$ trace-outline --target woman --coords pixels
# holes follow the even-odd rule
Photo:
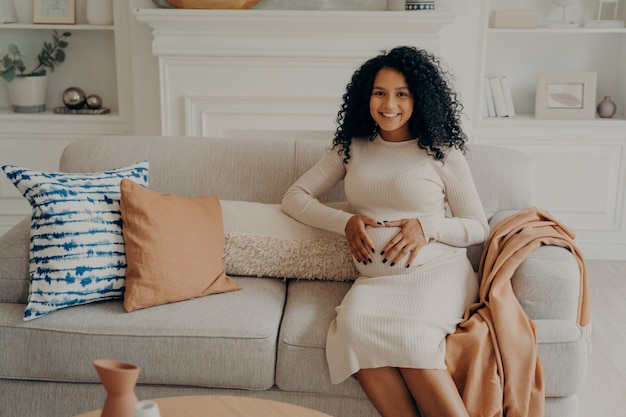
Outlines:
[[[328,332],[326,351],[332,382],[339,383],[354,374],[381,416],[405,417],[418,416],[420,410],[426,417],[467,416],[463,402],[445,365],[445,339],[462,319],[465,308],[477,298],[478,282],[466,255],[466,246],[482,243],[488,235],[488,224],[464,155],[466,137],[460,126],[461,105],[448,85],[438,60],[430,53],[411,47],[399,47],[365,62],[354,74],[343,97],[332,149],[288,190],[282,202],[283,211],[301,222],[345,235],[360,274],[336,311],[337,315]],[[318,198],[342,180],[352,213],[334,209],[320,203]]]

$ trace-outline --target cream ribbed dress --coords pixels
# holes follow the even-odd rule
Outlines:
[[[393,227],[368,227],[367,231],[375,245],[376,253],[372,256],[373,262],[367,265],[356,263],[360,275],[336,310],[337,314],[328,331],[326,351],[332,382],[338,384],[360,369],[390,366],[427,369],[445,369],[445,339],[461,321],[465,308],[477,298],[478,286],[476,276],[466,255],[465,247],[483,242],[488,235],[488,224],[467,163],[462,153],[455,149],[449,151],[444,161],[436,160],[417,145],[415,140],[403,142],[387,142],[378,136],[372,141],[353,140],[348,164],[343,163],[343,155],[332,149],[290,188],[283,199],[282,207],[287,214],[306,224],[343,234],[347,222],[352,214],[323,205],[317,199],[343,179],[346,195],[353,212],[367,215],[381,222],[410,218],[419,218],[428,244],[418,252],[417,258],[408,269],[405,263],[409,256],[394,266],[382,262],[381,249],[400,229]],[[451,216],[445,216],[448,205]]]

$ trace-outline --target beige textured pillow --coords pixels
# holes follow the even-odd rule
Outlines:
[[[226,275],[223,256],[225,239],[220,202],[216,196],[183,197],[172,194],[162,194],[139,185],[130,180],[122,180],[120,185],[121,191],[121,201],[122,229],[127,261],[124,307],[127,312],[152,306],[241,289],[239,284]]]
[[[359,277],[345,236],[306,225],[290,217],[282,211],[280,205],[253,202],[221,200],[226,237],[225,254],[226,272],[233,275],[245,275],[249,276],[344,281],[351,281]],[[337,203],[336,207],[347,210],[345,204]]]

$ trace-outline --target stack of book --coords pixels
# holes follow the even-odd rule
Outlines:
[[[484,92],[485,96],[482,114],[483,117],[507,117],[511,118],[516,116],[516,114],[512,98],[509,81],[505,76],[501,76],[497,77],[487,77],[484,81]]]

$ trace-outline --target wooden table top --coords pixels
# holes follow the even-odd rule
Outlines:
[[[299,406],[277,401],[245,397],[227,396],[188,396],[157,398],[153,399],[159,406],[161,417],[287,417],[332,417],[327,414]],[[76,417],[100,417],[100,410],[95,410]]]

